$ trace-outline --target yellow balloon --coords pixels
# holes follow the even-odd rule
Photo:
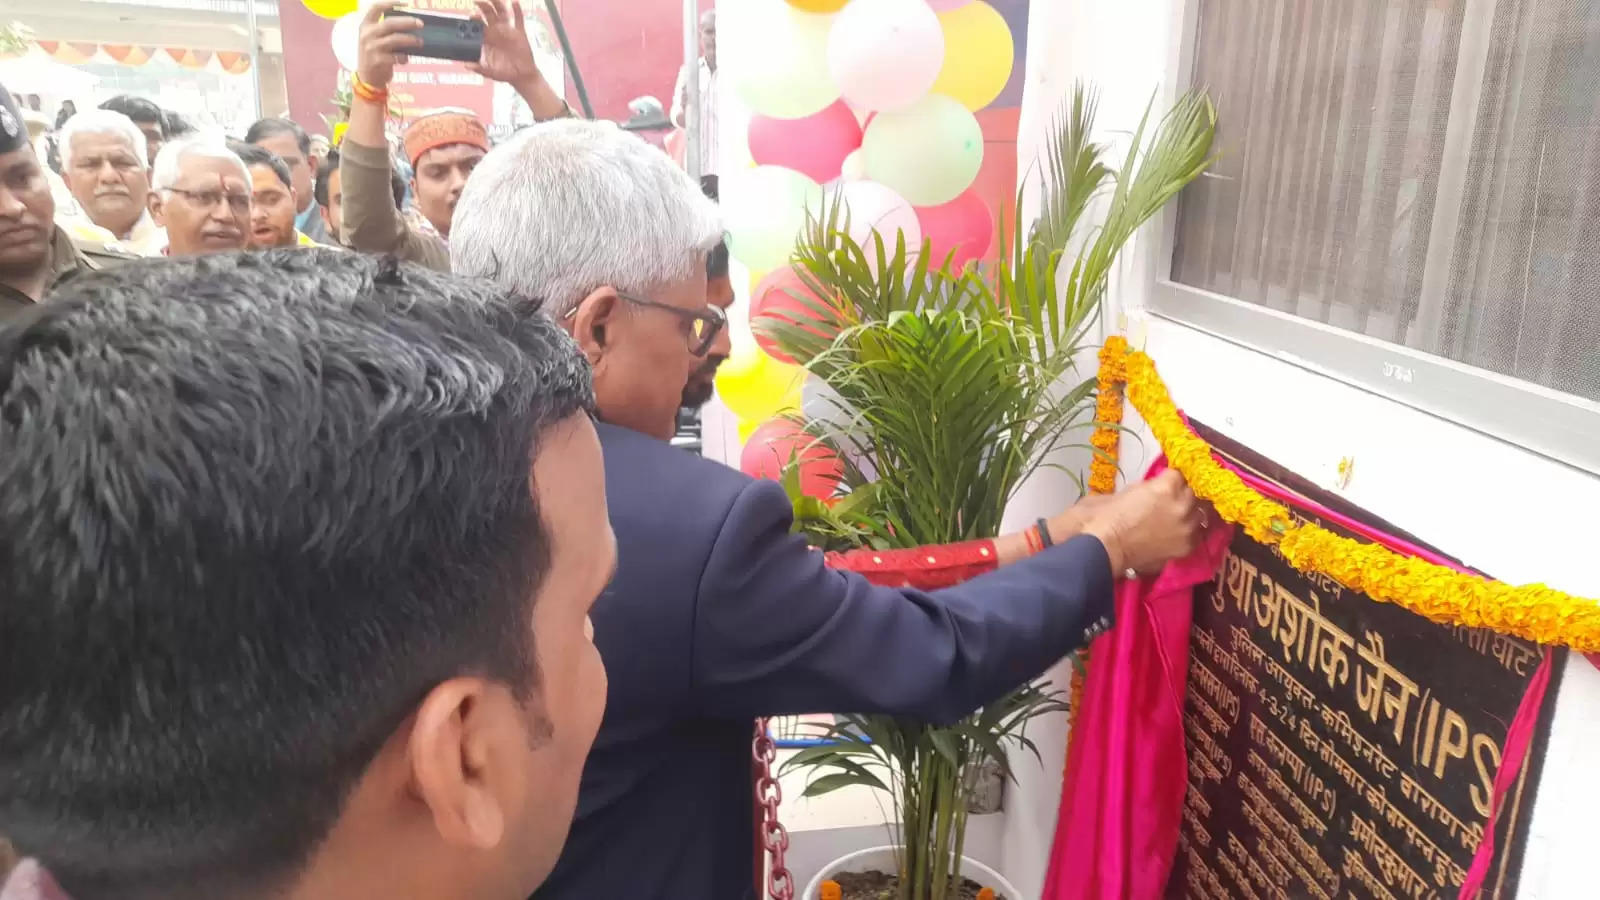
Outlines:
[[[946,45],[944,64],[931,90],[955,98],[971,111],[980,110],[995,100],[1008,82],[1014,63],[1014,41],[1009,25],[995,8],[983,0],[972,1],[939,14]]]
[[[748,442],[752,433],[764,423],[756,420],[739,420],[737,424],[737,432],[739,436],[741,444]]]
[[[302,0],[303,5],[310,11],[319,16],[329,19],[336,19],[358,10],[359,0]]]
[[[719,367],[715,380],[717,394],[724,404],[743,421],[761,423],[782,411],[800,408],[804,371],[801,367],[776,361],[753,344],[735,344],[729,359]]]
[[[847,4],[849,0],[785,0],[792,6],[805,12],[826,14],[839,11]]]

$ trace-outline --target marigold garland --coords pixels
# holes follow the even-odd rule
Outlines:
[[[1091,460],[1089,486],[1090,491],[1097,494],[1110,494],[1115,492],[1118,472],[1118,454],[1121,431],[1119,427],[1123,417],[1122,383],[1126,377],[1123,361],[1128,349],[1126,340],[1118,335],[1107,340],[1099,355],[1100,364],[1097,384],[1096,427],[1091,437],[1091,444],[1096,452]]]
[[[1126,378],[1124,362],[1128,349],[1127,341],[1122,336],[1111,336],[1106,342],[1099,354],[1099,366],[1097,382],[1096,427],[1091,437],[1091,445],[1096,451],[1092,458],[1088,485],[1090,492],[1097,494],[1111,494],[1115,492],[1119,472],[1120,424],[1123,418],[1124,402],[1122,385]],[[1078,651],[1076,664],[1072,668],[1068,689],[1069,707],[1073,717],[1069,726],[1069,744],[1074,732],[1084,688],[1086,670],[1089,662],[1089,648],[1085,647]]]
[[[1296,522],[1286,506],[1263,497],[1213,459],[1210,446],[1191,431],[1176,407],[1152,360],[1142,352],[1129,350],[1123,341],[1120,361],[1103,352],[1100,383],[1125,377],[1127,398],[1150,427],[1172,467],[1181,471],[1196,495],[1212,503],[1223,519],[1241,526],[1250,537],[1265,544],[1277,544],[1286,559],[1298,570],[1319,573],[1374,599],[1396,605],[1441,624],[1485,628],[1544,644],[1565,645],[1586,653],[1600,651],[1600,599],[1578,597],[1541,585],[1513,586],[1479,576],[1459,573],[1373,544],[1349,539],[1316,525]]]

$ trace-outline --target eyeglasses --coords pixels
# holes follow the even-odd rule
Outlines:
[[[698,357],[706,355],[718,334],[726,326],[726,316],[720,308],[713,306],[707,306],[700,310],[690,310],[669,304],[637,297],[618,291],[618,296],[633,304],[669,312],[688,324],[691,341],[690,353]]]
[[[246,193],[225,192],[214,189],[192,191],[169,186],[165,191],[178,194],[185,197],[189,202],[203,209],[212,209],[225,200],[231,212],[237,215],[248,213],[251,207],[251,196]]]
[[[700,310],[689,310],[673,305],[637,297],[618,291],[616,295],[624,300],[639,306],[663,310],[672,314],[688,325],[692,356],[705,356],[716,337],[726,325],[726,315],[719,307],[707,306]],[[577,315],[579,307],[575,305],[560,316],[563,321]]]
[[[691,341],[690,353],[697,357],[706,355],[711,345],[726,323],[726,316],[720,308],[713,306],[707,306],[700,310],[689,310],[673,305],[633,296],[618,291],[618,296],[631,303],[641,306],[667,311],[688,324]]]

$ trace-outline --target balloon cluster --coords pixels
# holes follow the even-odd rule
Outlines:
[[[753,273],[749,315],[804,325],[813,319],[800,299],[810,295],[788,264],[797,236],[828,194],[847,208],[850,237],[866,248],[875,231],[891,249],[899,235],[913,251],[927,241],[932,262],[962,266],[989,253],[994,231],[993,213],[973,186],[983,161],[984,135],[974,114],[996,100],[1013,73],[1014,49],[1010,25],[986,0],[746,0],[724,11],[719,21],[721,71],[750,113],[745,148],[722,148],[723,160],[736,159],[747,149],[750,166],[724,166],[721,194],[730,253]],[[715,380],[720,398],[741,419],[740,434],[747,442],[740,465],[749,475],[774,477],[792,457],[800,463],[802,489],[824,500],[833,495],[842,466],[826,449],[812,442],[781,414],[798,409],[808,391],[804,372],[765,337],[740,340],[736,332],[734,350]]]

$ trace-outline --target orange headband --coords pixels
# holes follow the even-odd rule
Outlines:
[[[424,153],[437,147],[453,144],[467,144],[487,151],[489,147],[488,135],[484,126],[474,114],[467,112],[443,111],[426,115],[412,122],[403,133],[403,144],[409,160],[414,167]]]

